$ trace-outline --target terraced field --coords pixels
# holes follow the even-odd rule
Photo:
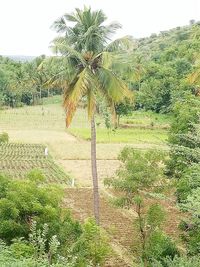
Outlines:
[[[66,187],[65,192],[64,205],[70,209],[75,218],[82,221],[93,215],[93,200],[90,156],[89,125],[85,110],[78,110],[71,126],[70,129],[66,130],[64,120],[64,113],[60,103],[41,106],[27,107],[19,109],[15,109],[0,111],[0,131],[8,132],[11,143],[6,145],[0,145],[0,172],[5,172],[17,178],[23,178],[28,171],[33,168],[38,168],[42,170],[47,177],[48,181],[57,182],[64,182],[66,185],[70,178],[65,172],[75,179],[75,187]],[[119,167],[120,163],[117,159],[120,151],[127,145],[139,149],[145,150],[151,148],[164,149],[168,149],[166,142],[167,131],[164,127],[149,129],[149,126],[154,118],[145,113],[140,119],[139,114],[133,115],[133,118],[128,118],[133,125],[139,123],[139,127],[127,128],[122,128],[108,135],[107,131],[103,127],[103,122],[101,121],[101,126],[97,128],[97,164],[99,176],[101,200],[100,202],[101,212],[101,224],[108,234],[110,238],[110,243],[115,254],[106,262],[106,267],[128,267],[133,266],[133,249],[134,239],[137,234],[134,228],[133,223],[136,217],[133,209],[130,213],[121,209],[116,209],[110,204],[109,199],[113,194],[105,187],[103,183],[104,178],[112,176]],[[173,203],[163,202],[162,204],[167,210],[169,215],[165,227],[166,232],[176,239],[177,237],[175,234],[180,217]],[[45,146],[48,146],[51,155],[45,157],[44,152]],[[144,128],[141,129],[141,121],[144,122]],[[165,125],[166,121],[162,118],[161,123]],[[125,120],[121,122],[126,124],[130,122]],[[155,123],[159,122],[159,117]]]
[[[69,182],[70,179],[68,175],[55,163],[53,159],[50,155],[46,156],[44,152],[45,150],[45,146],[38,144],[26,144],[9,143],[5,144],[0,144],[0,172],[5,173],[15,178],[24,178],[27,173],[31,170],[36,168],[41,170],[44,174],[49,182],[60,182],[64,183]]]

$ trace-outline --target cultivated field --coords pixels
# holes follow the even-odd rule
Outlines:
[[[86,110],[78,110],[70,128],[66,130],[65,123],[65,115],[62,107],[60,97],[45,99],[44,105],[5,110],[0,110],[0,131],[8,132],[11,142],[17,143],[38,144],[42,144],[48,147],[52,156],[57,162],[63,166],[65,170],[73,176],[81,186],[91,186],[90,155],[90,126],[87,117]],[[100,177],[102,179],[113,174],[119,165],[117,159],[119,153],[125,145],[129,145],[137,149],[147,149],[152,148],[163,149],[167,149],[166,141],[167,139],[167,126],[170,119],[163,115],[157,115],[145,112],[135,112],[132,116],[121,118],[122,125],[133,124],[133,128],[121,128],[114,131],[105,129],[103,118],[97,117],[98,126],[97,129],[97,155]],[[82,171],[80,172],[80,167]]]
[[[45,156],[44,152],[45,150],[45,146],[37,144],[25,144],[10,143],[6,144],[0,144],[0,172],[8,175],[14,178],[25,178],[28,172],[29,172],[33,169],[40,169],[45,176],[48,182],[69,183],[70,181],[69,175],[66,174],[54,161],[50,155]]]
[[[4,131],[9,133],[10,140],[10,144],[0,146],[0,171],[6,171],[11,175],[18,178],[24,178],[25,174],[32,168],[39,168],[44,172],[48,179],[48,181],[65,182],[69,181],[69,176],[75,179],[75,187],[66,189],[65,203],[67,207],[71,209],[74,216],[78,219],[83,220],[93,214],[92,201],[92,185],[90,159],[90,127],[85,110],[78,110],[70,128],[65,129],[65,115],[61,106],[61,102],[58,98],[55,103],[48,100],[44,105],[5,110],[0,111],[0,132]],[[103,119],[97,116],[97,161],[101,193],[101,217],[102,225],[106,230],[110,237],[112,247],[116,255],[106,265],[115,267],[122,266],[131,266],[131,251],[134,234],[132,223],[135,219],[135,214],[111,207],[108,198],[113,195],[103,186],[103,178],[112,176],[118,168],[120,164],[117,158],[120,151],[127,145],[134,147],[136,149],[149,149],[153,148],[162,149],[167,149],[167,134],[170,118],[161,115],[157,116],[146,112],[134,112],[136,113],[129,117],[122,118],[121,122],[123,127],[114,131],[105,129]],[[45,157],[44,152],[44,147],[48,147],[51,156]],[[168,223],[170,230],[173,223],[178,223],[169,217]]]

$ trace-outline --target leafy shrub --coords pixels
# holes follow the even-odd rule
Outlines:
[[[146,254],[149,261],[149,262],[153,262],[153,260],[157,260],[163,263],[167,257],[172,259],[176,256],[174,255],[179,255],[179,253],[176,247],[174,242],[172,242],[172,240],[162,232],[157,230],[158,231],[154,231],[149,238],[146,250]]]
[[[141,197],[138,196],[134,198],[135,204],[135,210],[137,214],[137,219],[133,222],[137,228],[138,234],[135,240],[135,247],[133,246],[134,251],[135,251],[144,264],[144,266],[151,266],[151,263],[155,260],[162,260],[167,257],[173,257],[179,253],[175,245],[168,236],[161,231],[161,226],[165,219],[165,213],[163,209],[160,205],[156,204],[152,204],[146,212],[144,207],[144,203]]]
[[[108,244],[108,239],[106,235],[101,228],[97,225],[96,224],[94,219],[88,219],[83,226],[83,232],[79,239],[75,245],[73,250],[73,254],[77,255],[79,260],[77,261],[80,263],[86,263],[89,261],[92,265],[93,266],[103,266],[104,263],[107,257],[110,255],[111,251],[110,247]],[[84,265],[79,265],[82,266]]]
[[[165,154],[162,152],[154,150],[150,150],[146,152],[141,152],[129,147],[125,147],[121,152],[119,156],[119,160],[123,163],[119,169],[116,173],[117,177],[105,179],[105,184],[112,187],[116,190],[121,192],[123,196],[116,199],[117,203],[116,204],[120,206],[129,207],[133,202],[134,196],[141,190],[149,189],[157,191],[161,190],[163,187],[162,181],[163,179],[163,170],[164,166]]]
[[[0,144],[3,143],[8,143],[9,141],[9,137],[8,133],[4,132],[0,134]]]
[[[50,267],[48,266],[55,267],[77,267],[75,261],[75,257],[73,258],[69,261],[62,257],[55,262],[51,264],[48,259],[44,257],[39,259],[29,256],[30,255],[24,252],[27,251],[30,246],[31,245],[29,245],[21,241],[15,241],[17,242],[10,246],[6,246],[4,242],[0,241],[0,266],[3,267]],[[86,267],[92,267],[88,265],[83,266]]]
[[[41,183],[39,179],[35,176],[36,172],[34,171],[27,176],[30,177],[26,180],[12,180],[7,177],[0,175],[0,190],[1,188],[0,197],[0,235],[3,240],[9,244],[13,238],[24,237],[26,240],[30,231],[30,226],[33,220],[37,221],[39,228],[46,222],[49,226],[49,235],[52,236],[56,234],[63,245],[70,244],[75,241],[81,232],[81,228],[78,222],[73,221],[68,211],[61,208],[62,192],[60,188],[50,184],[46,185]]]
[[[163,262],[159,262],[159,261],[153,263],[152,266],[153,267],[199,267],[200,265],[200,258],[198,257],[193,257],[189,258],[185,257],[181,257],[175,256],[174,259],[170,259],[170,258],[163,259]]]
[[[171,175],[175,177],[180,178],[186,169],[193,164],[200,163],[200,132],[198,126],[200,123],[199,111],[200,109],[200,103],[199,98],[192,96],[187,96],[181,101],[177,102],[174,108],[174,119],[171,127],[169,141],[171,145],[170,158],[167,165],[167,171],[168,175]]]
[[[183,237],[186,242],[187,246],[188,254],[193,255],[199,255],[200,253],[200,187],[197,188],[192,190],[190,194],[188,196],[185,201],[181,206],[183,210],[187,211],[191,215],[189,219],[190,220],[185,220],[182,224],[182,226],[184,222],[186,228],[182,229],[185,230]]]
[[[200,187],[200,164],[193,164],[193,165],[187,168],[178,182],[177,185],[176,195],[177,195],[178,202],[182,202],[186,201],[187,197],[192,193],[192,190],[197,188]]]

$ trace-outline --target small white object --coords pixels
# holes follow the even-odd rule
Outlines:
[[[46,147],[44,152],[46,157],[47,155],[48,157],[48,148]]]
[[[76,186],[75,185],[75,179],[73,177],[72,182],[72,187]]]

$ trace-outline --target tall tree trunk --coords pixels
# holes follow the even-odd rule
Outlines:
[[[96,154],[96,130],[95,125],[94,114],[91,121],[91,161],[92,171],[93,185],[93,189],[94,207],[94,214],[96,222],[99,226],[100,221],[99,208],[99,193],[98,180],[97,171]]]

